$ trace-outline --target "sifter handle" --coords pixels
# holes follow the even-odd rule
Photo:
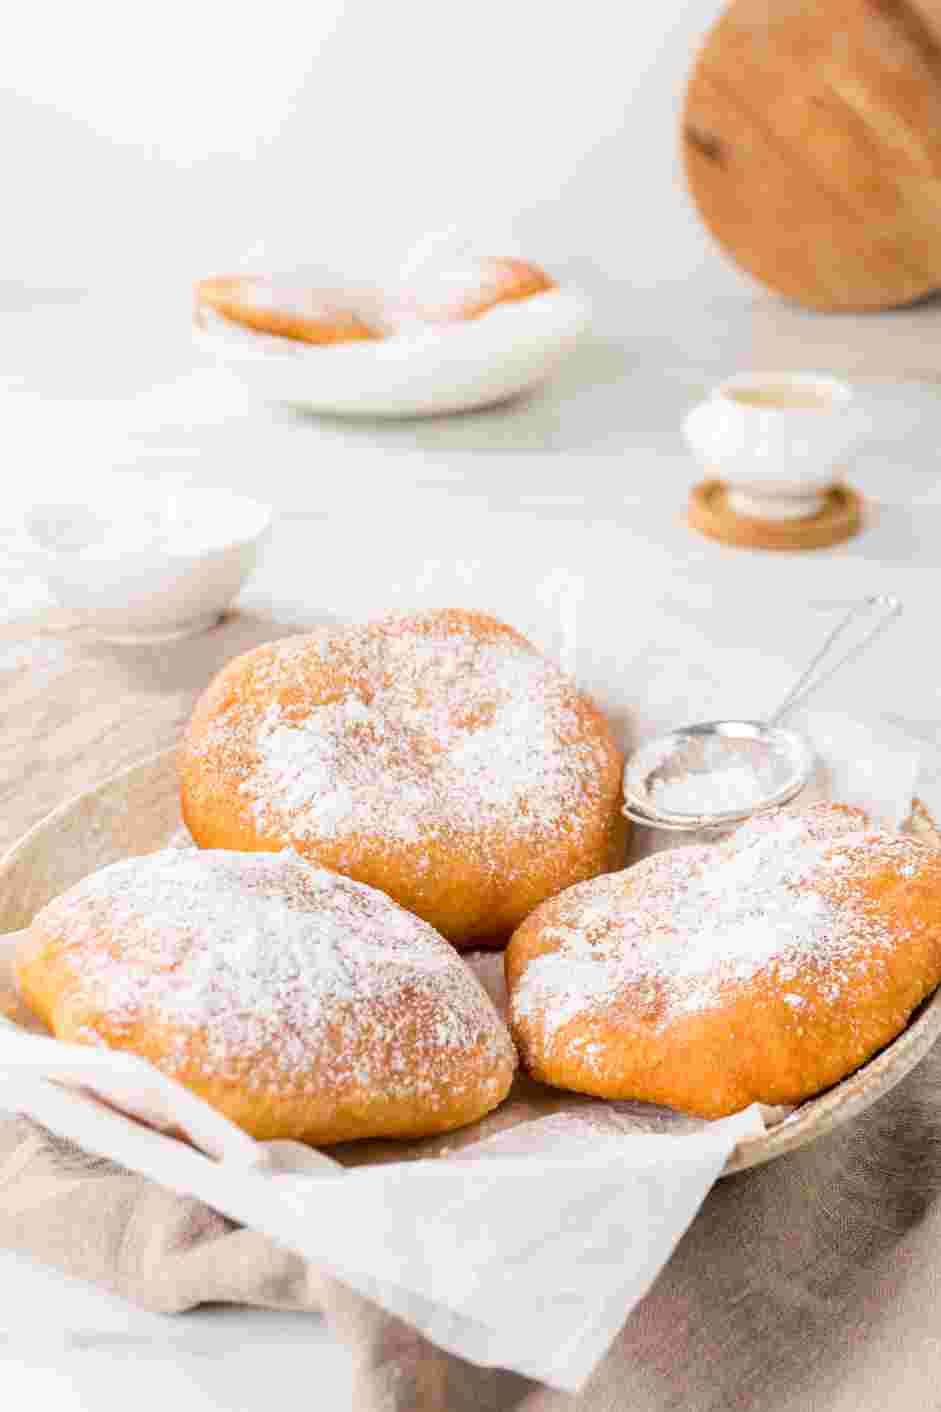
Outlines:
[[[775,725],[798,704],[823,685],[843,666],[855,658],[887,628],[902,611],[902,601],[891,595],[880,594],[867,597],[853,606],[847,614],[833,629],[822,646],[772,715],[768,719],[767,724]],[[876,614],[876,618],[868,632],[842,655],[830,661],[830,654],[855,620]]]

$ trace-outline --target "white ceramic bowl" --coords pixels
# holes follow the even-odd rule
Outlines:
[[[167,496],[142,487],[135,491],[125,488],[93,505],[60,501],[34,504],[0,542],[0,554],[45,581],[57,602],[101,638],[119,642],[160,642],[197,633],[216,623],[253,570],[273,520],[270,507],[223,490],[185,488]]]
[[[588,300],[575,289],[560,288],[491,309],[478,318],[440,328],[427,328],[380,340],[317,347],[259,335],[217,318],[193,330],[197,346],[265,400],[332,415],[397,417],[435,415],[494,405],[542,382],[574,347],[591,322]]]
[[[682,427],[688,444],[703,467],[728,485],[730,507],[745,515],[776,520],[807,517],[820,510],[824,493],[841,475],[842,465],[870,428],[848,384],[820,373],[746,373],[726,380],[688,414]]]

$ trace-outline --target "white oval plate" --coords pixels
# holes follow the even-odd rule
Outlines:
[[[589,302],[577,291],[566,287],[495,307],[477,319],[379,340],[318,347],[259,335],[217,318],[205,327],[194,326],[195,345],[264,399],[313,412],[345,416],[397,417],[438,415],[500,403],[542,382],[572,349],[590,324]]]
[[[22,930],[42,906],[90,873],[120,858],[148,853],[164,847],[179,825],[178,787],[175,750],[167,750],[145,760],[71,800],[37,823],[0,861],[0,934]],[[742,1140],[730,1157],[723,1175],[753,1167],[811,1143],[856,1116],[893,1088],[920,1061],[941,1034],[941,988],[924,1003],[901,1035],[866,1065],[833,1088],[800,1106],[762,1135]]]

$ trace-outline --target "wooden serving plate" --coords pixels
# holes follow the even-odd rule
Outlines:
[[[705,39],[689,79],[682,121],[682,150],[690,193],[708,229],[731,258],[768,288],[802,305],[819,310],[875,310],[908,304],[941,287],[941,0],[733,0]]]
[[[151,852],[164,846],[179,825],[176,750],[166,750],[135,765],[65,803],[33,827],[0,861],[0,935],[24,929],[42,906],[92,872],[123,857]],[[723,1176],[764,1163],[804,1146],[850,1120],[892,1089],[925,1055],[941,1033],[941,989],[922,1005],[902,1034],[868,1064],[830,1090],[804,1104],[760,1136],[743,1140],[730,1157]],[[448,1136],[448,1145],[472,1141],[491,1130],[557,1111],[571,1099],[583,1106],[594,1101],[561,1094],[524,1080],[522,1090],[484,1124]],[[432,1144],[355,1144],[356,1152],[340,1159],[356,1162],[435,1154]],[[27,1022],[8,986],[6,996],[0,994],[0,1009],[15,1021]],[[938,841],[928,822],[915,814],[912,827]],[[664,1110],[648,1109],[664,1131]],[[684,1129],[689,1132],[690,1120],[681,1119]]]

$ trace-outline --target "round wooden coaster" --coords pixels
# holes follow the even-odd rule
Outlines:
[[[827,492],[824,505],[819,512],[806,518],[776,521],[742,516],[729,507],[726,484],[718,480],[711,479],[700,482],[691,489],[687,518],[691,527],[711,538],[733,546],[758,549],[794,551],[823,548],[845,541],[860,531],[863,521],[863,500],[859,493],[844,485],[835,485]]]
[[[690,193],[709,231],[736,262],[769,288],[807,307],[825,310],[869,311],[908,304],[941,287],[941,243],[938,239],[938,193],[941,180],[941,4],[932,0],[732,0],[702,45],[689,80],[682,123],[683,154]]]

